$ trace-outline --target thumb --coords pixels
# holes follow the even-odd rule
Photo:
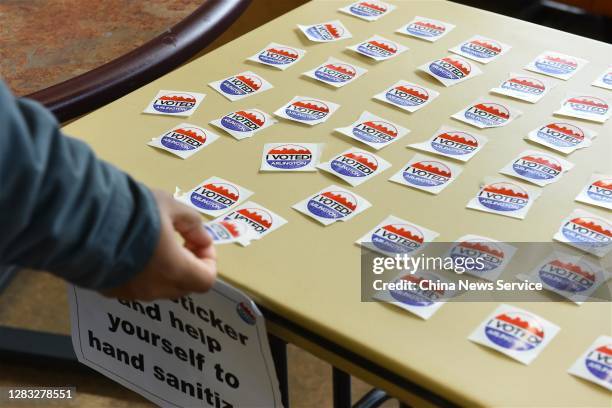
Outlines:
[[[209,290],[213,285],[217,275],[216,259],[212,258],[199,258],[187,249],[181,248],[184,252],[183,259],[184,277],[178,286],[183,289],[195,292],[204,292]]]

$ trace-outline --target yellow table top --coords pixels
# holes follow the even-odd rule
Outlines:
[[[585,92],[610,98],[610,92],[589,85],[611,62],[612,48],[606,44],[441,0],[394,2],[399,8],[379,21],[370,23],[336,12],[350,1],[313,1],[196,60],[66,127],[65,131],[90,143],[101,157],[121,167],[146,184],[172,192],[177,185],[188,189],[210,176],[223,177],[256,192],[252,199],[289,220],[288,224],[248,247],[219,246],[221,276],[250,294],[259,303],[417,383],[462,404],[508,406],[610,406],[610,394],[602,388],[569,375],[566,371],[599,334],[611,334],[610,304],[589,302],[579,307],[569,303],[513,304],[534,312],[562,327],[560,333],[529,367],[468,341],[467,336],[497,305],[492,303],[447,303],[427,322],[390,305],[360,302],[360,250],[353,242],[391,213],[440,233],[438,241],[451,241],[468,232],[506,241],[549,242],[562,219],[577,207],[607,217],[606,211],[577,203],[573,199],[594,171],[611,173],[611,121],[603,125],[581,122],[599,133],[592,146],[575,152],[567,158],[576,166],[558,182],[546,187],[524,221],[465,209],[466,203],[474,196],[483,177],[497,175],[498,170],[524,149],[535,148],[522,138],[553,114],[568,91]],[[463,173],[437,197],[389,182],[388,178],[416,153],[404,145],[428,139],[441,124],[467,128],[449,117],[499,83],[510,72],[517,72],[542,51],[551,49],[591,61],[569,81],[553,80],[558,85],[536,105],[499,97],[525,114],[506,127],[481,130],[490,142],[463,167]],[[349,221],[325,227],[290,208],[293,204],[331,184],[345,185],[326,173],[258,173],[263,145],[272,142],[325,142],[323,160],[352,146],[349,138],[333,133],[333,128],[350,125],[364,109],[411,129],[410,135],[377,153],[393,164],[392,169],[352,190],[371,201],[373,207]],[[146,146],[147,141],[185,120],[223,134],[207,123],[235,109],[255,107],[271,113],[297,95],[312,96],[341,104],[341,108],[325,123],[311,128],[283,120],[250,139],[238,141],[227,135],[186,161]],[[507,54],[481,68],[484,74],[447,89],[415,69],[425,62],[448,55],[446,50],[477,33],[514,46]],[[374,101],[371,97],[400,79],[420,83],[442,93],[433,103],[412,115]],[[160,89],[207,93],[207,98],[189,119],[140,113]],[[300,76],[332,55],[370,70],[367,75],[338,90]],[[273,89],[232,104],[206,84],[246,70],[257,72],[274,85]],[[284,71],[244,61],[272,41],[308,50],[302,62]],[[377,33],[407,46],[411,49],[394,59],[376,63],[345,49]],[[393,33],[417,15],[454,23],[456,28],[434,44]],[[354,38],[327,44],[311,43],[302,36],[295,24],[312,24],[340,18]]]

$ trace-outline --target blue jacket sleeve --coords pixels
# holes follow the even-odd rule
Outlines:
[[[15,98],[0,80],[0,265],[13,265],[49,271],[79,286],[95,289],[110,288],[121,284],[143,269],[150,258],[158,242],[160,225],[159,212],[150,191],[113,166],[96,158],[88,146],[81,141],[62,135],[55,119],[45,108],[33,101]]]

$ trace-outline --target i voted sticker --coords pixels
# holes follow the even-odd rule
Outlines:
[[[391,215],[386,218],[372,229],[356,241],[357,244],[387,256],[393,256],[397,254],[415,254],[422,250],[439,236],[439,233],[410,222]]]
[[[287,220],[268,209],[252,201],[249,201],[242,204],[216,220],[226,220],[243,222],[260,238],[274,231],[287,223]]]
[[[536,103],[551,90],[555,86],[552,82],[542,78],[538,78],[534,76],[514,73],[510,73],[506,80],[496,87],[491,89],[492,93],[500,94],[532,103]]]
[[[489,178],[480,188],[477,195],[468,202],[467,208],[510,217],[520,219],[524,219],[535,200],[539,197],[540,193],[537,189],[500,178]]]
[[[266,112],[257,109],[251,108],[231,112],[218,119],[212,121],[209,123],[226,132],[238,140],[252,137],[258,132],[278,122]]]
[[[583,188],[575,199],[576,201],[612,210],[612,175],[607,175],[595,173],[591,175],[588,184]]]
[[[301,96],[296,96],[284,106],[275,111],[274,114],[285,119],[306,124],[311,126],[317,124],[327,121],[332,114],[340,107],[340,105],[319,99]]]
[[[518,155],[504,167],[500,171],[500,173],[522,179],[530,182],[539,186],[545,186],[559,180],[565,172],[569,171],[573,167],[572,163],[568,161],[550,154],[532,150],[526,150]]]
[[[464,273],[483,279],[490,281],[496,281],[504,270],[516,252],[516,247],[491,238],[469,234],[459,238],[451,247],[448,252],[447,256],[453,259],[458,264],[466,265]]]
[[[313,172],[317,170],[316,167],[319,162],[323,144],[311,143],[270,143],[264,145],[260,170],[263,171],[288,172]]]
[[[602,258],[612,250],[612,221],[580,209],[575,209],[570,215],[563,220],[553,239],[563,243],[567,244],[583,251]]]
[[[248,58],[248,60],[273,67],[282,70],[284,70],[290,67],[296,63],[306,54],[305,50],[294,47],[272,42],[259,52],[256,54]]]
[[[375,21],[391,12],[395,9],[395,6],[381,1],[370,0],[368,1],[358,1],[337,10],[341,12],[367,21]]]
[[[422,108],[432,102],[435,98],[439,96],[439,92],[426,88],[423,86],[406,81],[401,80],[372,98],[395,106],[403,110],[410,112],[414,112]]]
[[[460,166],[442,160],[430,158],[421,154],[417,154],[401,169],[388,180],[433,194],[438,194],[455,180],[462,171]]]
[[[450,56],[434,60],[426,63],[420,66],[418,69],[430,75],[445,86],[448,87],[472,78],[483,73],[476,65],[459,56]]]
[[[239,185],[218,177],[213,176],[205,180],[187,192],[183,192],[177,189],[174,196],[177,200],[195,209],[204,214],[211,216],[218,216],[226,212],[245,200],[253,194],[253,192]]]
[[[479,326],[467,339],[498,351],[526,365],[530,364],[548,345],[560,330],[558,326],[531,312],[509,305],[501,304]]]
[[[400,28],[396,32],[398,33],[422,39],[430,42],[434,42],[446,35],[455,27],[455,25],[437,20],[426,18],[427,17],[416,16],[413,20]]]
[[[407,145],[410,147],[418,150],[425,151],[454,159],[464,162],[466,162],[482,149],[489,139],[485,137],[474,133],[445,126],[441,126],[427,141]]]
[[[153,100],[145,109],[144,113],[175,116],[187,117],[194,113],[198,106],[204,99],[206,95],[201,93],[164,90],[160,90]]]
[[[216,245],[235,243],[239,243],[243,246],[248,246],[253,239],[258,239],[259,237],[245,222],[234,220],[214,220],[202,225],[210,236],[215,244]]]
[[[612,113],[610,110],[610,102],[603,98],[589,95],[575,94],[569,96],[561,102],[561,107],[554,113],[558,115],[573,117],[592,121],[602,123],[609,119]]]
[[[398,140],[411,131],[398,125],[390,121],[375,115],[365,110],[360,116],[359,119],[349,126],[335,129],[338,132],[378,150]]]
[[[485,64],[490,62],[496,59],[510,50],[511,46],[490,38],[478,35],[476,35],[462,43],[448,50],[452,52]]]
[[[332,185],[296,204],[292,208],[316,220],[324,225],[329,225],[337,221],[347,221],[371,206],[369,202],[360,196],[339,186]]]
[[[485,128],[500,127],[505,126],[522,115],[522,112],[502,102],[498,102],[487,99],[481,98],[453,115],[452,118],[471,125],[481,129]]]
[[[339,88],[355,80],[367,72],[367,70],[358,66],[330,57],[327,61],[312,70],[302,73],[304,75],[334,87]]]
[[[553,121],[540,126],[529,133],[526,139],[535,142],[564,154],[569,154],[578,149],[589,147],[593,138],[597,136],[595,132],[582,126],[582,125]]]
[[[552,51],[546,51],[539,55],[524,68],[527,70],[565,80],[570,79],[579,70],[585,66],[588,62],[587,60]]]
[[[595,341],[576,361],[568,371],[568,373],[587,380],[599,385],[612,392],[612,337],[603,335],[598,337]]]
[[[151,140],[147,145],[167,151],[181,158],[186,159],[217,140],[219,136],[198,126],[187,123],[181,123],[163,134]]]
[[[273,88],[272,84],[271,84],[262,77],[250,71],[246,71],[218,81],[209,83],[209,86],[231,101],[237,101]]]
[[[383,172],[391,166],[389,162],[376,155],[357,148],[351,148],[332,158],[330,161],[321,163],[317,167],[322,170],[326,171],[340,178],[348,183],[352,186],[357,186]]]
[[[352,36],[348,29],[338,20],[334,20],[332,21],[310,25],[298,25],[299,28],[310,41],[317,42],[331,42],[338,41],[343,39],[352,38]]]
[[[598,87],[610,90],[612,90],[612,65],[611,65],[598,77],[593,81],[592,85]]]
[[[398,43],[378,35],[374,35],[368,39],[358,44],[346,48],[377,61],[382,61],[393,58],[408,50],[408,48]]]

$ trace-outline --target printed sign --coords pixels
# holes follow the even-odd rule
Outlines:
[[[325,122],[341,105],[319,99],[301,96],[296,96],[284,106],[275,111],[274,114],[282,118],[309,125],[313,125]]]
[[[365,110],[360,116],[359,119],[349,126],[335,129],[338,132],[378,150],[398,140],[411,131],[392,122],[375,115]]]
[[[304,75],[331,86],[339,88],[355,80],[367,72],[367,70],[353,64],[350,64],[332,57],[330,57],[326,62],[310,71],[303,73]]]
[[[347,221],[371,206],[368,201],[356,194],[339,186],[331,185],[308,198],[294,205],[292,208],[316,220],[326,226],[338,221]]]
[[[432,102],[435,98],[439,96],[438,92],[410,82],[401,80],[382,92],[374,96],[373,98],[392,105],[409,112],[414,112],[422,108]]]
[[[291,172],[313,172],[317,170],[316,167],[319,162],[323,144],[311,143],[270,143],[264,145],[260,170],[262,171]]]
[[[591,346],[587,350],[572,366],[568,371],[571,374],[595,383],[611,391],[612,391],[612,377],[610,374],[612,371],[612,337],[608,336],[599,336]]]
[[[471,125],[481,129],[486,128],[506,126],[515,119],[522,115],[522,112],[504,103],[481,98],[471,104],[462,110],[452,115],[452,118]]]
[[[552,51],[545,51],[524,67],[527,70],[565,80],[570,79],[575,73],[586,65],[588,61],[583,59]]]
[[[490,90],[494,93],[511,97],[532,103],[536,103],[554,87],[554,84],[550,81],[532,76],[514,73],[510,73],[507,79],[498,86]]]
[[[415,254],[424,249],[428,244],[436,239],[439,235],[438,233],[413,223],[391,215],[386,218],[371,230],[356,241],[357,244],[387,256],[393,256],[397,254]]]
[[[400,44],[377,35],[375,35],[358,44],[346,48],[377,61],[382,61],[393,58],[408,50],[408,48]]]
[[[260,76],[250,71],[246,71],[236,75],[217,81],[209,83],[209,86],[231,101],[236,101],[265,91],[273,88],[272,84],[268,82]]]
[[[448,50],[452,52],[485,64],[490,62],[496,59],[510,50],[511,46],[483,36],[475,35],[464,42]]]
[[[425,151],[447,157],[461,161],[466,162],[482,149],[488,140],[486,137],[462,130],[445,126],[441,126],[427,141],[407,145],[410,147],[419,150]]]
[[[569,154],[578,149],[589,147],[592,139],[598,135],[592,130],[585,128],[581,125],[562,122],[549,122],[531,131],[526,138],[527,139],[565,154]]]
[[[211,121],[210,124],[226,132],[238,140],[253,137],[258,132],[278,122],[267,113],[257,109],[251,108],[231,112],[218,119]]]
[[[198,126],[187,123],[181,123],[158,137],[152,139],[147,145],[167,151],[181,158],[186,159],[217,140],[219,136]]]
[[[460,166],[436,159],[431,158],[417,153],[403,168],[388,180],[433,194],[438,194],[455,180],[462,171]]]
[[[599,257],[603,257],[612,250],[612,221],[580,209],[575,209],[570,215],[563,220],[558,230],[553,239]]]
[[[174,197],[179,201],[195,209],[204,214],[211,216],[217,216],[226,212],[251,196],[254,193],[245,188],[221,178],[212,176],[187,192],[182,192],[177,188]]]
[[[534,188],[529,187],[510,181],[500,178],[490,178],[486,183],[482,185],[476,197],[472,198],[467,204],[467,208],[473,209],[485,212],[521,219],[525,218],[530,208],[541,193]]]
[[[609,119],[612,113],[610,110],[610,103],[606,100],[602,98],[593,96],[588,96],[575,94],[567,97],[561,104],[561,108],[554,113],[558,115],[573,117],[592,121],[602,123]]]
[[[306,54],[306,51],[298,48],[272,42],[259,52],[256,54],[248,58],[248,60],[273,67],[282,70],[284,70],[290,67],[296,63]]]
[[[370,0],[368,1],[358,1],[339,9],[339,11],[352,16],[368,21],[375,21],[391,12],[395,9],[395,6],[384,2]]]
[[[440,21],[419,16],[416,16],[414,19],[404,26],[398,29],[396,32],[402,34],[422,39],[430,42],[434,42],[446,35],[455,27],[455,25]]]
[[[167,90],[160,90],[143,112],[151,114],[175,116],[187,117],[194,113],[198,106],[204,99],[206,95],[201,93],[174,91]]]
[[[547,153],[531,150],[527,150],[517,155],[513,160],[500,170],[500,173],[519,178],[540,186],[545,186],[559,180],[564,173],[570,170],[574,166],[570,162]]]
[[[389,162],[376,155],[357,148],[351,148],[335,156],[330,161],[322,163],[317,166],[320,169],[328,172],[340,178],[348,183],[352,186],[357,186],[388,169],[391,166]]]
[[[606,175],[595,173],[592,174],[588,183],[580,192],[575,199],[577,201],[596,206],[612,210],[612,175]]]
[[[299,28],[310,41],[317,42],[331,42],[338,41],[343,39],[352,38],[351,34],[345,26],[338,20],[334,20],[328,22],[311,25],[298,25]]]

